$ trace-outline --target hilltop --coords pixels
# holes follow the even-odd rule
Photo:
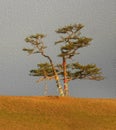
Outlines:
[[[80,98],[64,97],[50,96],[46,97],[32,96],[0,96],[0,130],[115,130],[116,128],[116,99],[98,99]]]

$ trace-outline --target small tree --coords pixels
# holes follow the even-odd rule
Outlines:
[[[56,33],[60,33],[63,35],[60,40],[55,42],[55,44],[63,43],[63,47],[62,45],[60,49],[61,53],[58,56],[62,58],[62,64],[59,64],[55,65],[52,60],[49,56],[45,54],[44,49],[46,48],[42,40],[45,36],[42,34],[31,35],[31,36],[26,38],[25,41],[31,44],[33,48],[24,48],[23,51],[27,51],[30,54],[40,53],[42,56],[46,57],[49,61],[49,63],[42,63],[38,64],[38,69],[35,69],[30,71],[30,75],[35,76],[41,76],[41,77],[37,82],[43,81],[44,80],[48,80],[55,79],[56,81],[57,86],[59,90],[60,95],[63,96],[68,96],[69,94],[68,82],[71,80],[80,79],[100,80],[104,79],[103,78],[103,76],[101,74],[101,69],[99,68],[94,64],[82,65],[78,63],[79,62],[67,64],[67,60],[70,59],[72,59],[75,55],[80,54],[76,51],[81,48],[90,45],[90,43],[92,39],[84,36],[82,36],[80,31],[84,26],[81,24],[73,24],[75,25],[70,25],[60,28],[56,31]],[[64,92],[61,85],[59,77],[60,75],[63,77],[64,85]]]

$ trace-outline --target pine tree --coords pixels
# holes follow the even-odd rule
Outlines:
[[[56,71],[55,67],[51,58],[49,57],[51,56],[46,55],[44,51],[44,50],[46,47],[44,44],[43,40],[42,39],[46,36],[42,34],[34,34],[36,35],[32,35],[26,38],[25,40],[26,42],[31,44],[31,48],[23,48],[23,51],[26,51],[30,54],[40,53],[41,55],[48,59],[49,63],[50,64],[46,63],[37,65],[40,67],[38,70],[32,70],[30,71],[31,75],[36,76],[36,75],[39,76],[44,76],[43,79],[47,79],[49,76],[49,72],[50,74],[49,70],[49,68],[52,74],[53,72],[52,76],[54,76],[54,78],[56,81],[57,86],[60,94],[60,96],[64,96],[64,91],[63,93],[62,87],[60,83],[59,77]],[[50,67],[51,65],[51,69]]]
[[[64,93],[67,97],[69,94],[68,83],[70,80],[70,79],[72,80],[80,78],[85,78],[97,80],[99,79],[99,80],[103,79],[103,76],[99,75],[101,74],[100,69],[96,67],[96,65],[89,64],[84,66],[79,64],[80,63],[73,63],[69,65],[67,65],[66,61],[69,59],[73,58],[76,55],[80,53],[77,53],[78,49],[88,46],[92,40],[92,39],[81,35],[81,30],[84,26],[81,24],[73,24],[75,25],[70,25],[60,28],[57,31],[56,29],[56,33],[61,34],[62,34],[59,41],[56,41],[55,44],[63,43],[62,44],[64,45],[60,47],[61,53],[57,56],[62,57],[62,67],[63,71],[62,74],[64,78]],[[70,68],[70,71],[66,70]]]
[[[37,69],[33,69],[30,71],[30,75],[40,77],[38,81],[37,80],[38,84],[40,81],[56,79],[56,84],[59,91],[60,96],[67,96],[69,95],[69,91],[68,82],[72,80],[81,79],[98,80],[102,80],[105,78],[102,76],[101,69],[96,66],[96,64],[92,64],[82,65],[80,63],[76,62],[72,63],[72,60],[69,59],[72,59],[75,55],[79,55],[78,50],[79,49],[88,46],[92,40],[92,39],[81,35],[81,30],[84,26],[81,24],[74,24],[72,25],[68,25],[57,30],[56,29],[56,33],[61,34],[62,34],[59,41],[56,41],[55,44],[63,44],[60,48],[61,53],[58,56],[62,58],[62,64],[54,64],[50,56],[46,55],[44,51],[46,47],[44,44],[43,39],[46,36],[42,34],[38,34],[32,35],[30,36],[25,39],[26,42],[31,44],[31,48],[24,48],[23,51],[27,51],[30,54],[34,54],[38,53],[47,58],[49,62],[41,63],[37,64]],[[64,92],[60,83],[60,77],[64,77],[62,79],[64,83]],[[67,60],[71,61],[71,63],[67,63]]]

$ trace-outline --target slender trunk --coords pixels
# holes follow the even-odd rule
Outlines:
[[[66,65],[66,59],[67,58],[63,57],[63,67],[64,79],[64,95],[67,96],[69,95],[68,84],[67,76]]]
[[[46,55],[42,52],[41,54],[45,57],[48,58],[49,61],[52,67],[53,71],[53,72],[55,76],[56,83],[59,91],[60,96],[64,96],[64,93],[62,87],[60,83],[59,77],[57,73],[53,63],[50,57]]]

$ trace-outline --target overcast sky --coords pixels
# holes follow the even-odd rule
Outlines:
[[[54,63],[62,61],[56,57],[57,56],[59,48],[54,45],[54,41],[59,39],[58,38],[57,34],[55,34],[54,30],[65,25],[77,23],[81,23],[85,25],[85,26],[82,32],[83,35],[93,38],[90,46],[79,50],[80,53],[81,54],[73,58],[73,61],[77,61],[82,64],[95,63],[98,67],[102,68],[102,71],[105,77],[106,78],[102,81],[76,80],[70,83],[70,95],[77,97],[116,97],[116,0],[0,0],[0,95],[44,95],[44,83],[37,84],[36,82],[37,78],[28,75],[30,69],[36,68],[36,64],[46,60],[40,56],[32,55],[34,56],[29,56],[21,49],[27,46],[24,40],[25,37],[31,34],[40,33],[48,34],[45,40],[45,43],[48,47],[46,53],[50,55],[53,59]],[[54,95],[58,94],[54,81],[48,81],[48,95]]]

